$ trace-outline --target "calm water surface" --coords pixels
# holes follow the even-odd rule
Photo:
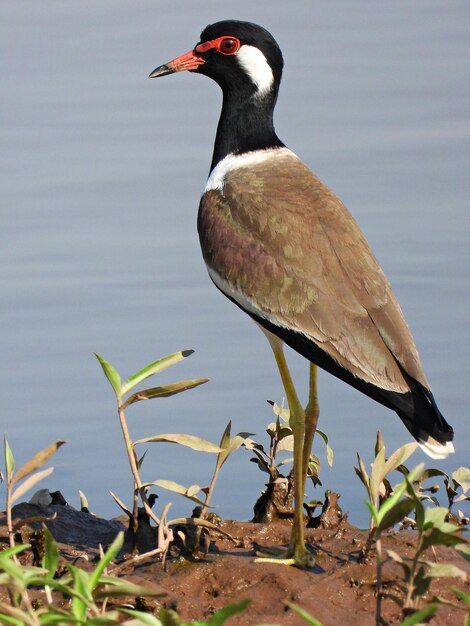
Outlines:
[[[196,206],[208,172],[220,102],[219,87],[201,76],[179,75],[153,82],[145,78],[154,67],[191,48],[205,24],[229,17],[258,21],[274,33],[284,51],[286,66],[276,117],[277,133],[340,195],[359,222],[393,284],[412,329],[441,410],[455,427],[457,455],[439,466],[449,471],[469,462],[470,230],[469,204],[470,140],[470,8],[466,0],[380,3],[368,2],[240,2],[227,13],[220,2],[83,1],[75,3],[29,1],[2,3],[0,25],[2,151],[0,276],[2,292],[0,327],[1,431],[6,433],[19,463],[56,438],[69,441],[56,457],[55,472],[46,486],[62,490],[70,504],[78,506],[78,488],[87,493],[92,509],[109,516],[120,513],[108,495],[109,488],[129,502],[131,482],[115,413],[112,392],[91,353],[96,351],[112,362],[125,377],[153,359],[180,349],[195,348],[195,355],[161,376],[160,381],[197,377],[210,377],[210,384],[172,399],[143,403],[128,414],[134,438],[165,432],[189,432],[217,441],[229,418],[235,431],[252,431],[261,442],[271,415],[266,399],[281,400],[282,391],[268,344],[255,326],[211,285],[201,258],[196,231]],[[377,428],[382,431],[390,452],[408,439],[398,417],[325,374],[320,375],[321,427],[328,433],[336,455],[333,470],[323,467],[324,486],[342,492],[342,503],[357,524],[366,521],[361,485],[352,472],[356,450],[370,460]],[[265,479],[242,449],[225,465],[214,499],[222,516],[247,518]],[[145,479],[170,478],[184,484],[206,484],[214,459],[167,444],[153,444],[146,458]],[[307,366],[299,357],[289,355],[299,388],[306,394]],[[187,503],[163,493],[160,502],[174,500],[173,513],[187,512]]]

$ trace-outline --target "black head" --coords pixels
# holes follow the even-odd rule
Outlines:
[[[156,77],[183,70],[187,70],[207,75],[217,82],[225,92],[234,90],[247,90],[250,94],[262,96],[268,94],[276,95],[282,75],[283,61],[282,54],[275,40],[267,30],[253,23],[233,20],[225,20],[208,26],[202,31],[199,43],[189,52],[154,70],[149,77]]]

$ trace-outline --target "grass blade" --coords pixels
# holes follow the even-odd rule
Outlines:
[[[148,613],[146,613],[132,609],[122,608],[118,608],[119,612],[129,616],[137,618],[137,621],[134,623],[139,623],[148,626],[163,626],[163,622],[162,622],[156,617]]]
[[[107,550],[103,557],[100,560],[95,569],[92,573],[90,577],[90,590],[93,591],[98,584],[103,573],[107,566],[110,562],[119,552],[123,545],[124,541],[124,532],[119,532],[114,540]]]
[[[286,602],[289,608],[302,618],[305,622],[311,626],[322,626],[321,622],[319,621],[302,608],[295,604],[290,602]]]
[[[52,535],[48,529],[47,526],[43,525],[43,529],[45,542],[45,554],[42,560],[42,565],[44,569],[48,570],[50,577],[54,577],[56,573],[58,562],[59,553],[58,552],[57,545]]]
[[[400,626],[413,626],[425,623],[427,623],[430,617],[434,615],[437,611],[437,606],[429,606],[414,613],[403,620],[400,624]]]

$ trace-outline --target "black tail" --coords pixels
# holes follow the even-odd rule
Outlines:
[[[281,339],[288,345],[304,357],[378,402],[396,412],[411,434],[415,438],[426,453],[433,458],[444,458],[453,451],[452,441],[454,434],[452,427],[448,424],[440,412],[430,391],[410,376],[402,368],[402,373],[409,387],[409,391],[403,393],[387,390],[373,384],[364,381],[342,367],[315,343],[304,335],[295,331],[277,326],[265,319],[257,316],[250,311],[246,311],[255,321]],[[236,301],[231,300],[243,309]]]
[[[454,436],[453,428],[448,424],[438,408],[431,392],[416,381],[403,373],[411,391],[406,394],[408,400],[406,409],[396,410],[399,416],[411,434],[421,445],[424,451],[434,458],[442,458],[453,451],[452,441]]]

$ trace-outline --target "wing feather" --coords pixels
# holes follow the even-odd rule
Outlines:
[[[288,149],[277,149],[265,158],[245,166],[242,161],[226,172],[223,187],[207,191],[200,202],[199,229],[203,254],[208,267],[227,284],[232,296],[249,303],[258,315],[277,325],[292,329],[307,336],[324,350],[342,366],[364,380],[389,390],[403,392],[409,390],[400,368],[429,389],[410,331],[390,285],[357,224],[339,198]]]

